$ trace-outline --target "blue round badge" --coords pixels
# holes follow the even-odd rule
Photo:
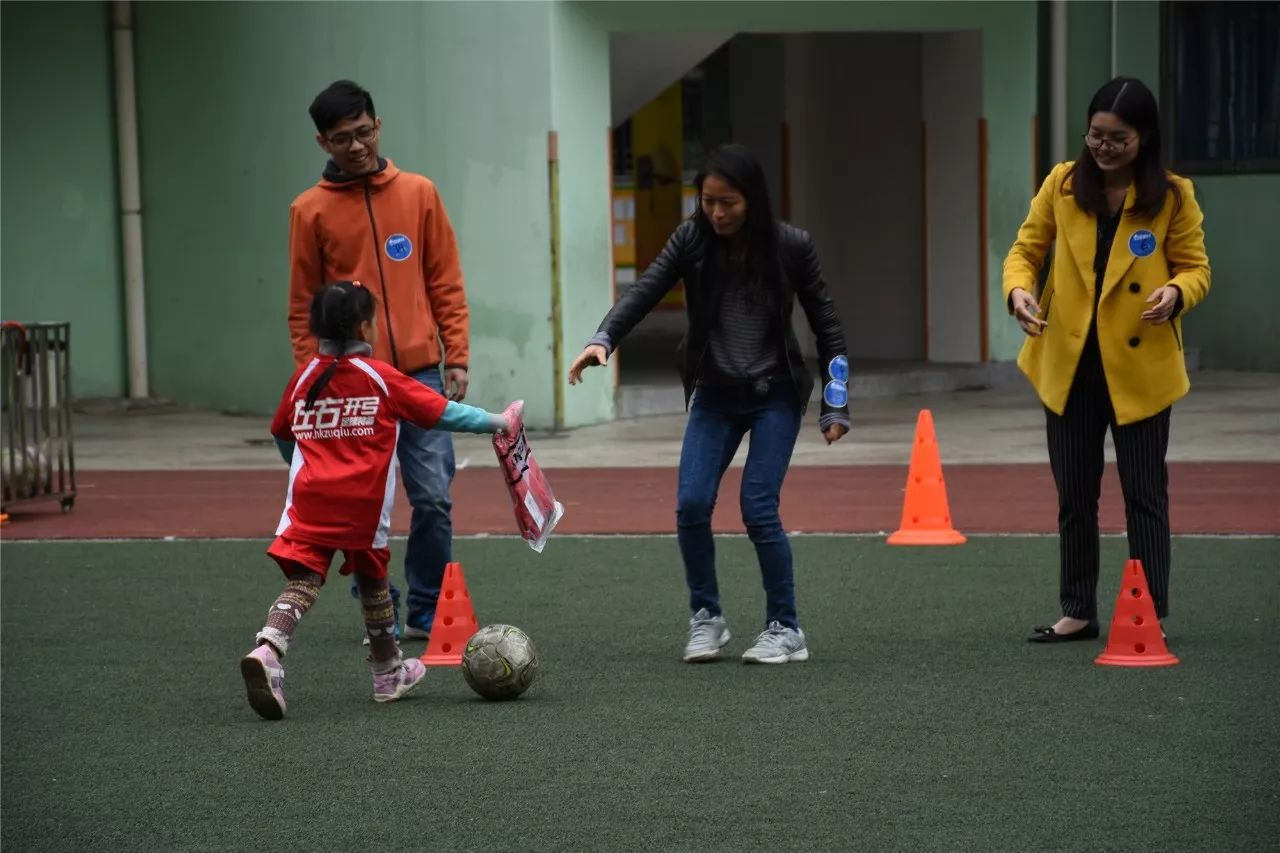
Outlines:
[[[411,256],[413,249],[413,245],[410,239],[404,234],[397,233],[388,237],[384,244],[384,249],[388,257],[395,261],[403,261],[407,259]]]
[[[842,355],[838,355],[831,360],[828,366],[828,372],[832,379],[847,383],[849,376],[848,362],[846,356]]]
[[[1157,247],[1156,239],[1154,235],[1151,231],[1143,229],[1135,232],[1129,239],[1129,248],[1131,252],[1135,257],[1142,258],[1147,257],[1154,253]]]
[[[823,400],[830,406],[838,408],[845,406],[848,401],[848,393],[846,383],[833,379],[826,384],[823,390]]]

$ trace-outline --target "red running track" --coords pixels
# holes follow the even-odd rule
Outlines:
[[[15,506],[1,536],[7,540],[86,538],[266,538],[273,534],[283,503],[287,472],[281,470],[86,472],[79,476],[79,495],[73,512],[62,514],[57,504]],[[1280,534],[1280,463],[1170,463],[1171,520],[1174,533]],[[782,513],[787,530],[838,533],[872,533],[896,529],[900,516],[907,468],[896,466],[797,467],[790,470],[782,496]],[[573,468],[547,472],[567,515],[557,532],[603,534],[673,533],[676,469],[664,468]],[[1014,465],[949,465],[945,471],[955,526],[964,533],[1056,533],[1056,495],[1047,464]],[[509,499],[497,468],[469,468],[459,472],[453,489],[455,534],[515,534],[515,525]],[[718,531],[742,532],[737,496],[741,471],[733,468],[725,476],[715,526]],[[1100,511],[1103,532],[1124,531],[1123,505],[1114,466],[1107,466]],[[405,532],[410,510],[401,495],[394,516],[396,533]]]

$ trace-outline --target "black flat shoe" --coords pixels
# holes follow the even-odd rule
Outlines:
[[[1033,634],[1027,638],[1028,642],[1037,643],[1056,643],[1080,641],[1098,638],[1100,633],[1098,621],[1091,621],[1082,628],[1068,634],[1059,634],[1055,632],[1052,626],[1037,626],[1033,628]]]

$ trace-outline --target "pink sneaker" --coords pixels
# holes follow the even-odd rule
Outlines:
[[[262,643],[250,653],[241,659],[241,671],[245,682],[249,704],[262,717],[269,720],[281,720],[286,714],[286,702],[283,690],[284,670],[274,649],[269,643]]]
[[[418,658],[407,658],[397,668],[385,673],[377,673],[373,674],[374,690],[373,698],[377,702],[383,703],[399,700],[421,682],[425,675],[426,667]]]

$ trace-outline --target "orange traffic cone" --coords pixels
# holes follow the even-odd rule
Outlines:
[[[1102,654],[1094,660],[1096,664],[1129,667],[1162,666],[1178,664],[1179,660],[1169,652],[1157,617],[1153,600],[1150,595],[1141,560],[1132,559],[1127,561],[1108,636],[1107,644]]]
[[[886,542],[891,545],[953,545],[966,543],[966,538],[952,527],[942,470],[931,411],[926,408],[919,413],[908,477],[900,529],[891,535]]]
[[[455,562],[447,564],[427,647],[420,659],[424,664],[431,666],[454,666],[461,665],[463,650],[467,641],[479,628],[473,605],[466,586],[461,564]]]

